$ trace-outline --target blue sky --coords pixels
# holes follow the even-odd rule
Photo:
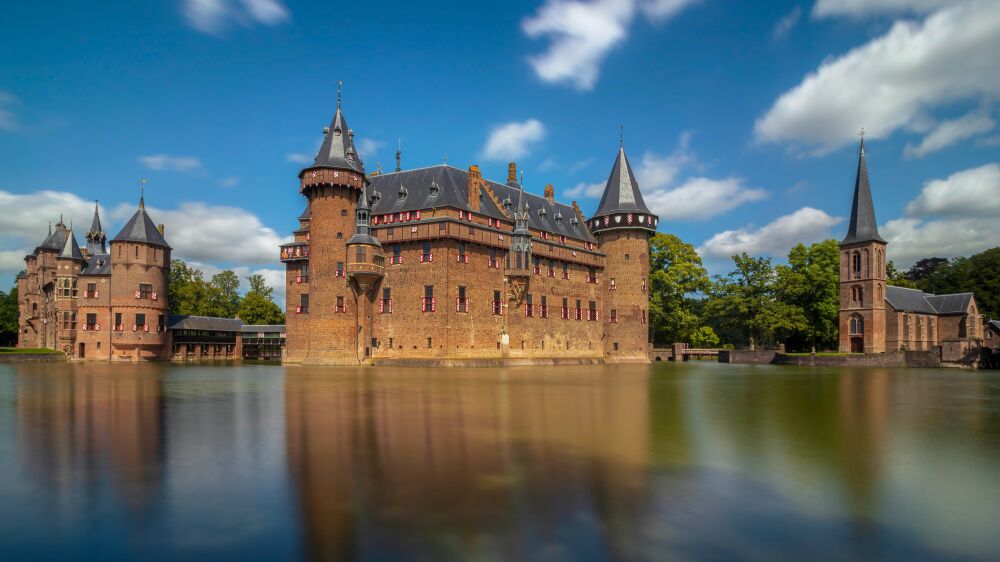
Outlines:
[[[1000,244],[994,218],[1000,214],[1000,141],[994,104],[1000,94],[1000,13],[994,2],[974,0],[842,0],[747,2],[712,0],[358,3],[281,0],[180,0],[155,2],[17,3],[7,7],[0,49],[0,275],[11,276],[60,212],[86,229],[94,199],[99,198],[112,236],[135,207],[139,177],[148,177],[147,202],[156,221],[164,223],[177,255],[206,268],[235,267],[280,280],[276,246],[292,231],[305,201],[297,192],[296,173],[314,153],[335,108],[337,80],[344,80],[344,113],[358,137],[367,169],[393,168],[396,139],[402,140],[404,168],[447,162],[461,168],[478,163],[489,178],[503,179],[508,159],[518,161],[530,191],[554,183],[558,199],[579,200],[585,212],[592,211],[612,165],[622,124],[626,147],[648,203],[662,216],[660,228],[697,246],[714,272],[726,270],[726,256],[738,251],[782,257],[793,243],[842,235],[854,180],[858,131],[865,127],[878,219],[891,243],[888,256],[904,266],[926,255],[964,255]]]

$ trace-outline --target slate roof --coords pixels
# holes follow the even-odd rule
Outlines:
[[[896,311],[902,311],[936,315],[963,314],[967,311],[970,302],[973,297],[973,293],[964,293],[944,295],[932,295],[919,290],[893,286],[886,286],[886,300]]]
[[[987,325],[992,328],[995,333],[1000,334],[1000,320],[991,320],[987,322]]]
[[[845,238],[841,241],[842,245],[855,243],[875,241],[887,243],[878,233],[866,162],[865,148],[863,138],[860,145],[858,164],[849,229]]]
[[[50,233],[37,248],[38,249],[54,250],[60,253],[65,245],[69,230],[65,226],[61,221],[55,225],[56,226],[55,230]]]
[[[307,202],[307,204],[305,208],[298,218],[300,220],[307,220],[311,219],[311,208]]]
[[[81,276],[92,275],[111,275],[111,258],[109,254],[97,254],[90,257],[84,269],[80,274]]]
[[[601,199],[594,217],[607,215],[620,212],[637,212],[651,214],[643,199],[636,180],[629,163],[623,147],[620,147]]]
[[[112,241],[119,241],[140,242],[163,247],[170,248],[152,220],[146,212],[144,207],[141,203],[140,206],[135,213],[115,237]]]
[[[83,255],[79,246],[71,229],[70,229],[67,234],[63,247],[58,257],[61,258],[83,260]]]
[[[243,325],[241,331],[245,333],[253,333],[276,332],[285,332],[285,325]]]
[[[173,330],[183,329],[188,330],[239,332],[243,327],[242,320],[188,315],[169,315],[167,328]]]
[[[368,194],[369,190],[367,185],[363,185],[358,197],[356,209],[357,217],[355,234],[347,241],[347,244],[366,244],[381,247],[380,241],[371,235],[370,225],[371,209],[371,204]],[[365,215],[365,219],[360,218],[363,212]]]
[[[348,127],[341,108],[338,93],[338,107],[329,127],[324,133],[324,140],[314,160],[313,164],[306,169],[321,167],[348,169],[365,174],[364,165],[360,156],[357,152],[353,142],[353,131]]]
[[[437,165],[431,167],[388,173],[369,178],[371,188],[379,192],[381,199],[373,207],[373,215],[378,215],[433,208],[448,207],[470,211],[467,200],[467,171],[445,165]],[[529,227],[586,241],[595,241],[584,222],[578,220],[576,212],[571,206],[560,203],[550,203],[543,197],[524,191],[525,202],[529,212]],[[521,188],[516,184],[510,185],[484,180],[485,189],[489,189],[501,203],[509,200],[512,213]],[[513,217],[502,212],[487,194],[481,189],[479,213],[511,223]],[[436,195],[431,188],[432,184],[437,186]]]

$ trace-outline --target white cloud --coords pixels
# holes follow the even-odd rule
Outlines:
[[[219,186],[223,188],[232,188],[238,186],[240,183],[240,178],[236,176],[229,176],[223,178],[219,180]]]
[[[536,143],[543,139],[546,133],[544,125],[538,120],[532,118],[521,122],[511,122],[496,127],[492,129],[485,145],[481,152],[483,158],[491,160],[513,160],[521,157],[528,153],[529,145]]]
[[[663,156],[648,151],[644,153],[639,166],[635,171],[641,190],[657,190],[672,184],[684,168],[695,162],[695,157],[690,148],[690,143],[693,135],[689,130],[680,135],[677,148],[670,154]]]
[[[949,6],[956,3],[956,0],[817,0],[813,10],[813,16],[817,18],[824,18],[840,16],[863,17],[884,14],[927,13],[935,9]]]
[[[808,206],[788,215],[783,216],[760,228],[749,226],[739,229],[720,232],[702,244],[698,249],[699,254],[711,258],[726,258],[745,252],[751,255],[783,256],[794,246],[799,243],[811,243],[828,238],[832,227],[842,221],[842,218],[833,217],[822,211]]]
[[[996,227],[996,218],[948,218],[932,220],[908,217],[890,221],[880,228],[880,233],[888,240],[887,257],[895,262],[897,267],[905,269],[920,259],[933,256],[949,258],[959,256],[967,256],[1000,245],[1000,232]]]
[[[141,156],[137,159],[142,165],[151,170],[158,171],[166,171],[187,172],[200,169],[202,165],[198,158],[187,156],[175,156],[161,153],[147,156]]]
[[[256,23],[273,26],[288,21],[290,17],[290,13],[282,0],[241,0],[237,1],[229,0],[184,0],[182,7],[182,13],[191,26],[200,32],[216,35],[220,34],[234,22],[247,27]]]
[[[4,209],[0,216],[0,241],[18,241],[19,245],[31,246],[31,250],[47,236],[47,222],[57,223],[61,216],[67,225],[73,224],[78,234],[89,227],[93,214],[94,202],[85,200],[71,193],[46,190],[24,194],[17,194],[0,190],[0,209]]]
[[[385,145],[385,142],[366,138],[360,138],[357,143],[358,150],[362,159],[368,159],[373,158],[376,153]]]
[[[802,11],[801,6],[797,6],[791,11],[776,22],[772,31],[772,37],[775,41],[779,41],[785,39],[797,25],[801,19]]]
[[[599,198],[603,193],[606,184],[602,182],[596,183],[590,183],[582,182],[565,191],[564,196],[572,198],[579,198],[583,197],[590,198]]]
[[[886,33],[840,56],[829,58],[792,89],[783,94],[755,124],[755,138],[763,142],[793,141],[811,146],[818,155],[846,144],[856,142],[856,131],[863,126],[871,139],[884,138],[899,130],[916,130],[934,108],[947,104],[994,98],[1000,94],[1000,46],[1000,13],[995,2],[967,0],[933,12],[922,21],[897,20]],[[843,0],[816,6],[815,14],[865,14],[875,10],[884,12],[905,7],[903,3],[886,0],[865,3]],[[916,6],[925,11],[946,4],[942,2],[923,2]]]
[[[8,107],[17,103],[18,99],[12,94],[6,91],[0,90],[0,130],[11,132],[16,131],[20,129],[20,123],[17,115]]]
[[[303,164],[309,164],[314,161],[314,157],[304,153],[287,153],[284,159],[288,162]]]
[[[713,179],[702,177],[694,177],[686,180],[683,184],[671,189],[658,189],[648,193],[644,198],[651,211],[666,220],[703,220],[729,211],[745,203],[757,201],[767,198],[769,194],[763,189],[747,187],[743,179],[738,178]]]
[[[972,112],[957,119],[944,121],[939,124],[925,136],[919,145],[907,144],[904,149],[904,155],[908,158],[922,158],[928,154],[945,148],[955,143],[993,130],[996,124],[987,111],[980,110]]]
[[[568,85],[579,90],[589,90],[593,88],[599,76],[601,64],[612,49],[626,39],[638,7],[652,21],[665,21],[699,0],[548,0],[533,16],[523,19],[522,31],[531,38],[548,38],[550,42],[547,51],[528,59],[535,72],[543,81]]]
[[[926,183],[918,197],[906,206],[907,215],[913,217],[936,215],[970,217],[974,216],[995,217],[1000,216],[1000,164],[992,163],[983,166],[957,172],[944,179],[936,179]]]
[[[1000,146],[1000,136],[995,136],[979,139],[976,143],[976,147],[995,147]]]

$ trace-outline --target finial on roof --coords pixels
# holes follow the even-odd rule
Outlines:
[[[50,237],[52,233],[52,224],[50,220],[48,223],[48,233]]]
[[[448,156],[445,152],[443,161],[444,165],[447,165],[448,163]]]
[[[139,208],[144,209],[144,188],[147,181],[145,178],[140,178],[140,195]]]
[[[401,137],[398,140],[398,147],[396,153],[396,165],[395,172],[401,172]]]
[[[57,223],[57,227],[59,225],[65,226],[63,222],[63,215],[61,212],[60,216],[59,223]]]
[[[337,99],[338,109],[342,108],[341,107],[341,102],[342,94],[341,96],[342,86],[342,80],[338,80],[338,94],[337,92],[338,97]]]
[[[524,169],[520,170],[520,183],[523,188],[524,182],[524,174],[523,170]]]
[[[863,157],[865,154],[864,137],[865,131],[863,127],[862,127],[860,131],[860,138],[861,138],[859,150],[859,155]]]
[[[623,124],[620,124],[620,149],[623,148]]]

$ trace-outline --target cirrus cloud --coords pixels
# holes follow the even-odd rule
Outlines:
[[[521,122],[511,122],[494,127],[491,131],[484,147],[481,151],[481,157],[490,160],[514,160],[527,154],[530,146],[542,140],[546,134],[545,126],[537,119],[530,118]]]

